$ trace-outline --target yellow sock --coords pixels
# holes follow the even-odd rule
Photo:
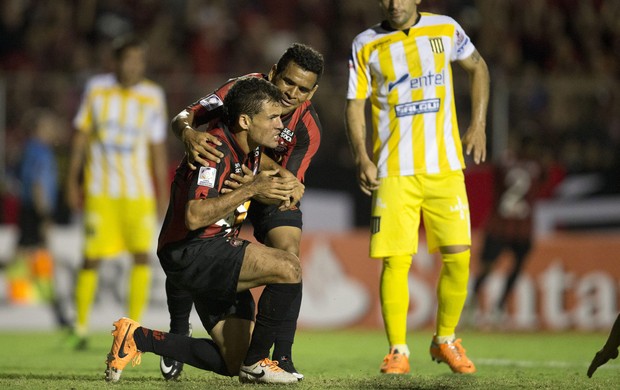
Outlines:
[[[438,303],[436,335],[439,337],[454,335],[467,295],[467,287],[469,275],[469,270],[470,250],[454,254],[443,254],[442,259],[443,263],[439,278],[437,291]]]
[[[128,297],[128,313],[130,318],[139,322],[148,303],[150,287],[151,275],[150,265],[138,264],[132,267],[130,277],[130,281]]]
[[[81,269],[78,274],[75,291],[76,313],[76,331],[82,335],[87,331],[90,313],[94,301],[98,283],[98,274],[96,270],[92,269]]]
[[[386,333],[390,346],[406,344],[407,324],[407,318],[409,302],[408,274],[412,259],[411,255],[389,257],[384,260],[380,286],[381,302],[382,313],[385,326]]]

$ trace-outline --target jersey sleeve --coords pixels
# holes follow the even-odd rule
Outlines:
[[[353,40],[351,51],[348,62],[349,71],[349,75],[347,99],[365,99],[369,97],[371,92],[371,76],[368,64],[368,54],[365,45],[362,40],[360,35]]]
[[[73,125],[76,130],[87,133],[91,131],[93,126],[92,101],[93,80],[92,79],[87,82],[80,103],[78,110],[73,120]]]
[[[455,20],[451,20],[455,26],[453,39],[454,45],[454,49],[451,55],[451,61],[456,61],[465,59],[472,55],[475,50],[475,46],[473,44],[471,40],[459,24]]]
[[[298,123],[295,131],[297,140],[289,158],[287,160],[285,168],[291,172],[303,183],[305,175],[313,157],[317,152],[320,147],[322,127],[317,114],[311,104]]]
[[[151,131],[150,134],[150,141],[153,143],[161,143],[165,141],[167,134],[168,118],[165,94],[162,88],[156,85],[154,93],[154,98],[155,100],[149,123]]]

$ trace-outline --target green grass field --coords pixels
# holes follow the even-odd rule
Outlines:
[[[592,357],[605,341],[607,333],[486,333],[469,331],[460,333],[469,356],[477,364],[478,373],[466,376],[452,374],[446,365],[432,362],[428,354],[428,345],[431,335],[428,331],[413,332],[410,336],[412,374],[404,376],[386,376],[378,373],[379,364],[387,349],[384,334],[379,331],[302,331],[298,332],[294,350],[296,367],[306,375],[306,379],[293,387],[297,389],[568,389],[620,389],[620,362],[612,361],[601,367],[590,380],[585,373]],[[186,366],[181,381],[167,382],[160,377],[157,355],[143,354],[141,366],[125,368],[121,382],[111,384],[104,381],[105,358],[113,338],[107,333],[93,334],[88,351],[75,352],[68,345],[64,334],[57,332],[15,332],[0,332],[0,389],[213,389],[250,388],[257,385],[240,385],[237,378],[222,377]]]

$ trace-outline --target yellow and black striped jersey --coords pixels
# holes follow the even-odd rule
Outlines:
[[[475,50],[474,45],[457,22],[451,17],[423,12],[416,24],[407,30],[394,30],[385,22],[374,26],[360,33],[353,41],[349,65],[348,99],[370,99],[373,125],[373,157],[378,169],[378,177],[441,173],[463,169],[464,163],[454,99],[451,62],[468,58]]]
[[[114,74],[95,75],[88,81],[79,109],[74,119],[74,125],[77,130],[87,133],[89,138],[84,174],[86,193],[91,196],[106,196],[112,198],[135,198],[154,197],[154,192],[151,172],[149,144],[164,142],[167,132],[168,119],[164,91],[158,84],[146,79],[129,88],[123,88],[118,82]]]

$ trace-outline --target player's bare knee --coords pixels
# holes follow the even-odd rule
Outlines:
[[[282,257],[281,266],[281,270],[283,274],[284,279],[283,283],[300,283],[302,279],[302,270],[300,261],[298,257],[290,253],[286,252]]]

